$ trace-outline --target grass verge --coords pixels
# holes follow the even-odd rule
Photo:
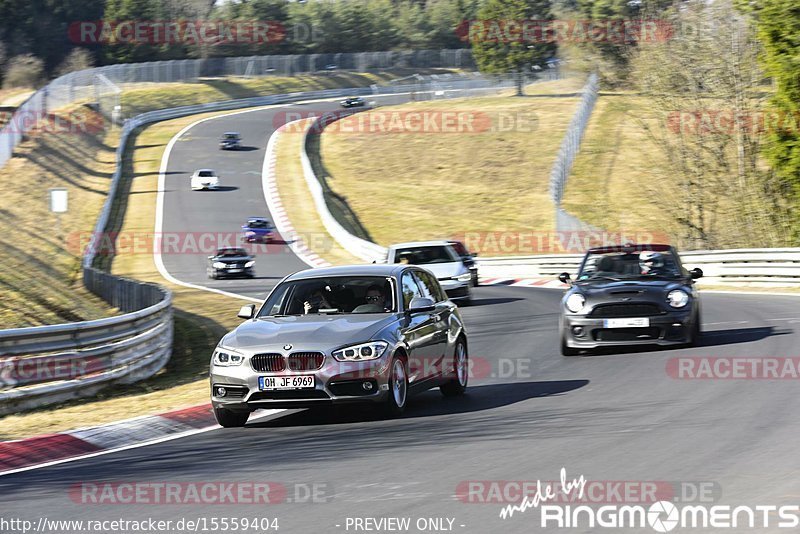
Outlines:
[[[369,127],[360,126],[357,115],[322,134],[321,153],[332,189],[344,197],[375,240],[383,245],[401,241],[433,239],[475,232],[550,232],[554,227],[554,213],[548,194],[549,173],[565,131],[578,103],[575,92],[583,82],[560,80],[531,86],[526,97],[497,96],[412,103],[378,109],[375,114],[385,113],[387,124],[393,117],[414,112],[430,117],[444,111],[464,114],[473,120],[474,128],[452,133],[436,132],[434,127],[424,131],[379,133]],[[508,250],[508,254],[521,254],[516,250]],[[488,252],[476,246],[478,252]]]

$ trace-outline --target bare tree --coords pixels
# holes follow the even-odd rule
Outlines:
[[[759,65],[760,48],[750,20],[736,10],[730,0],[714,1],[692,0],[665,14],[675,31],[671,38],[658,42],[643,43],[638,47],[632,60],[634,80],[648,101],[647,112],[639,121],[667,164],[654,167],[653,172],[661,179],[654,181],[653,192],[674,205],[674,217],[684,230],[684,246],[699,248],[782,244],[785,240],[784,225],[775,223],[781,211],[776,208],[768,172],[758,159],[764,132],[761,122],[764,99],[763,75]]]

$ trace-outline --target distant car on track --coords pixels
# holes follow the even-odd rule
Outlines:
[[[362,107],[366,105],[366,101],[360,97],[348,97],[340,102],[341,107],[346,108],[358,107]]]
[[[237,132],[225,132],[222,137],[219,143],[220,149],[225,150],[238,150],[241,146],[241,135]]]
[[[450,301],[432,274],[414,265],[373,265],[369,264],[305,270],[286,277],[272,291],[256,314],[256,305],[243,306],[238,315],[246,321],[222,338],[213,353],[210,365],[211,399],[217,421],[224,427],[244,426],[251,411],[260,408],[286,408],[319,407],[352,403],[369,403],[380,407],[392,416],[402,413],[410,395],[438,387],[446,397],[464,394],[468,380],[467,334],[458,308]]]
[[[250,217],[244,225],[242,225],[242,230],[244,234],[245,241],[250,242],[257,242],[268,243],[274,241],[275,232],[274,228],[269,220],[263,217]]]
[[[690,345],[695,343],[701,334],[701,307],[694,280],[703,276],[702,270],[694,269],[690,272],[685,269],[677,252],[672,246],[657,244],[640,244],[589,249],[583,258],[576,280],[572,281],[568,273],[562,273],[558,278],[571,286],[562,299],[560,321],[561,353],[566,356],[577,355],[580,350],[617,345]]]
[[[193,173],[190,179],[190,186],[192,190],[214,190],[219,188],[219,178],[213,169],[199,169]]]
[[[464,243],[460,241],[450,240],[447,242],[450,243],[465,265],[469,270],[472,277],[472,286],[476,288],[479,284],[479,277],[477,264],[474,258],[479,255],[469,251]]]
[[[253,278],[255,274],[254,270],[255,258],[244,249],[236,247],[228,247],[218,249],[215,254],[208,257],[207,276],[212,279],[217,279],[225,277],[242,277]]]
[[[450,242],[444,241],[413,242],[396,244],[389,247],[387,255],[387,263],[408,263],[421,266],[434,274],[450,298],[464,304],[470,303],[472,295],[470,289],[474,277]]]

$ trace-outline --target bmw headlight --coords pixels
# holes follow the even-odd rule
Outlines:
[[[466,282],[471,280],[471,274],[468,272],[463,274],[455,276],[455,280],[463,282]]]
[[[574,313],[576,313],[582,310],[585,304],[586,300],[584,296],[580,293],[574,293],[568,297],[565,304],[568,310]]]
[[[256,261],[252,260],[245,263],[245,268],[249,268],[253,266],[255,262]]]
[[[226,266],[227,265],[223,262],[215,262],[211,265],[216,269],[224,269]]]
[[[381,357],[388,347],[388,343],[381,341],[374,341],[345,347],[332,352],[333,357],[339,361],[360,361],[373,360]]]
[[[249,237],[254,236],[257,234],[253,231],[250,230],[245,232],[245,235]]]
[[[688,303],[690,299],[688,294],[684,291],[679,289],[675,289],[677,290],[670,291],[667,296],[667,299],[670,305],[674,308],[681,308],[685,307]]]
[[[244,360],[244,356],[228,349],[216,349],[212,359],[213,365],[222,367],[237,366],[241,365]]]

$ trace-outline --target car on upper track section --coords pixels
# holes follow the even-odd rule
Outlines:
[[[225,277],[242,277],[253,278],[255,274],[254,269],[255,259],[244,248],[234,247],[225,247],[217,250],[215,254],[208,257],[207,276],[212,279],[217,279]]]
[[[237,132],[225,132],[222,137],[219,143],[220,149],[225,150],[236,150],[241,148],[241,135]]]
[[[190,186],[192,190],[214,190],[219,188],[219,177],[213,169],[199,169],[193,173],[190,179]]]
[[[224,427],[245,425],[251,411],[260,408],[286,408],[321,407],[353,403],[369,403],[379,406],[392,416],[403,412],[409,395],[436,387],[446,396],[462,395],[468,385],[467,334],[458,308],[450,301],[432,273],[413,265],[370,264],[305,270],[285,277],[270,293],[257,313],[255,305],[244,306],[238,314],[246,321],[222,338],[213,353],[210,368],[211,399],[217,421]]]
[[[275,230],[270,221],[263,217],[250,217],[242,227],[244,238],[246,242],[257,242],[268,243],[273,241],[275,236]]]
[[[446,292],[449,298],[456,300],[462,304],[470,304],[472,295],[470,289],[472,284],[473,276],[469,268],[456,251],[449,241],[440,241],[414,242],[395,244],[390,246],[387,253],[387,263],[407,263],[421,266],[434,274]]]
[[[341,107],[345,108],[358,107],[362,107],[366,105],[366,103],[364,99],[360,97],[348,97],[340,102]]]
[[[690,345],[696,343],[701,333],[701,313],[700,302],[694,281],[704,275],[700,269],[686,271],[677,252],[672,246],[657,244],[641,244],[594,248],[587,251],[581,263],[576,280],[572,282],[569,273],[562,273],[558,279],[570,285],[561,302],[561,311],[559,328],[562,354],[566,356],[577,355],[580,350],[617,345]]]

